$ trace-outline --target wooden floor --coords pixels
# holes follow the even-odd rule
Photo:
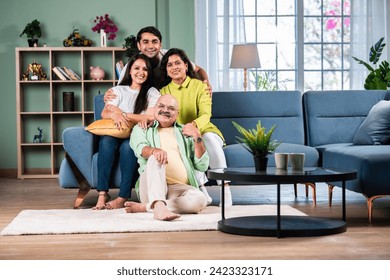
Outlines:
[[[347,192],[347,213],[348,229],[345,233],[327,236],[290,238],[252,237],[227,234],[217,231],[150,233],[81,234],[63,235],[0,236],[0,259],[7,260],[36,260],[55,259],[68,260],[103,259],[125,260],[134,259],[141,260],[158,259],[167,260],[172,259],[195,260],[216,259],[243,260],[248,259],[285,260],[338,260],[342,259],[353,260],[390,260],[390,198],[378,199],[374,205],[374,217],[372,225],[368,224],[366,204],[363,195]],[[76,194],[76,190],[64,190],[59,187],[57,180],[51,179],[39,180],[35,179],[23,180],[0,178],[0,231],[23,209],[62,209],[71,208]],[[313,207],[311,197],[305,198],[304,185],[299,185],[298,197],[294,198],[293,189],[290,185],[282,186],[283,203],[288,204],[311,216],[328,217],[336,218],[341,217],[340,203],[341,191],[338,187],[334,191],[334,204],[330,209],[328,205],[326,185],[317,186],[317,206]],[[249,186],[243,187],[233,186],[232,191],[235,204],[266,204],[275,203],[275,191],[273,186]],[[95,191],[90,191],[83,207],[92,207],[97,197]],[[218,204],[218,187],[208,188],[214,199],[213,203]]]

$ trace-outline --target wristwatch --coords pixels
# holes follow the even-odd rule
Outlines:
[[[197,137],[195,140],[196,143],[201,143],[203,141],[202,137]]]

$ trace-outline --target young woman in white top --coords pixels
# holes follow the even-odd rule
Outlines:
[[[153,75],[152,69],[148,57],[142,54],[136,54],[130,60],[127,66],[123,71],[126,71],[124,77],[118,85],[108,90],[115,94],[115,98],[106,102],[105,106],[101,114],[101,118],[111,118],[115,123],[118,128],[129,126],[130,122],[135,124],[144,120],[154,120],[154,107],[157,100],[161,94],[156,88],[152,87]],[[137,167],[138,169],[137,159],[129,145],[129,139],[121,139],[110,136],[101,136],[99,144],[98,169],[98,181],[97,190],[99,194],[96,205],[93,209],[97,210],[123,208],[125,203],[131,195],[131,188],[138,178]],[[121,179],[119,193],[117,198],[110,201],[110,197],[108,194],[112,176],[114,164],[119,157],[119,162],[121,173]]]

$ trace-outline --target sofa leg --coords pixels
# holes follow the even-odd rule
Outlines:
[[[310,186],[312,188],[313,196],[313,206],[316,206],[316,184],[314,183],[305,183],[306,193],[306,197],[308,197],[308,187]]]
[[[333,206],[332,205],[332,203],[333,191],[334,185],[328,184],[328,195],[329,207]]]
[[[86,196],[91,188],[87,186],[79,184],[79,190],[76,198],[74,204],[73,208],[76,209],[78,209],[84,200]]]
[[[309,186],[312,187],[313,195],[313,205],[316,206],[316,184],[314,183],[305,183],[304,182],[305,186],[306,197],[308,197],[308,188]],[[296,198],[297,196],[297,184],[294,184],[294,192]]]
[[[378,198],[380,198],[385,196],[387,195],[378,195],[369,197],[366,196],[367,201],[368,215],[369,222],[371,225],[372,220],[373,204],[374,200]]]
[[[82,203],[91,188],[91,186],[76,165],[68,153],[65,153],[65,158],[66,158],[73,173],[78,183],[79,189],[77,196],[75,200],[73,208],[78,209]]]

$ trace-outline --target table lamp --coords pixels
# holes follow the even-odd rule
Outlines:
[[[243,68],[244,70],[244,91],[248,90],[247,89],[247,69],[250,68],[257,68],[261,67],[257,48],[256,44],[240,44],[236,45],[233,45],[232,57],[231,58],[230,68]]]

